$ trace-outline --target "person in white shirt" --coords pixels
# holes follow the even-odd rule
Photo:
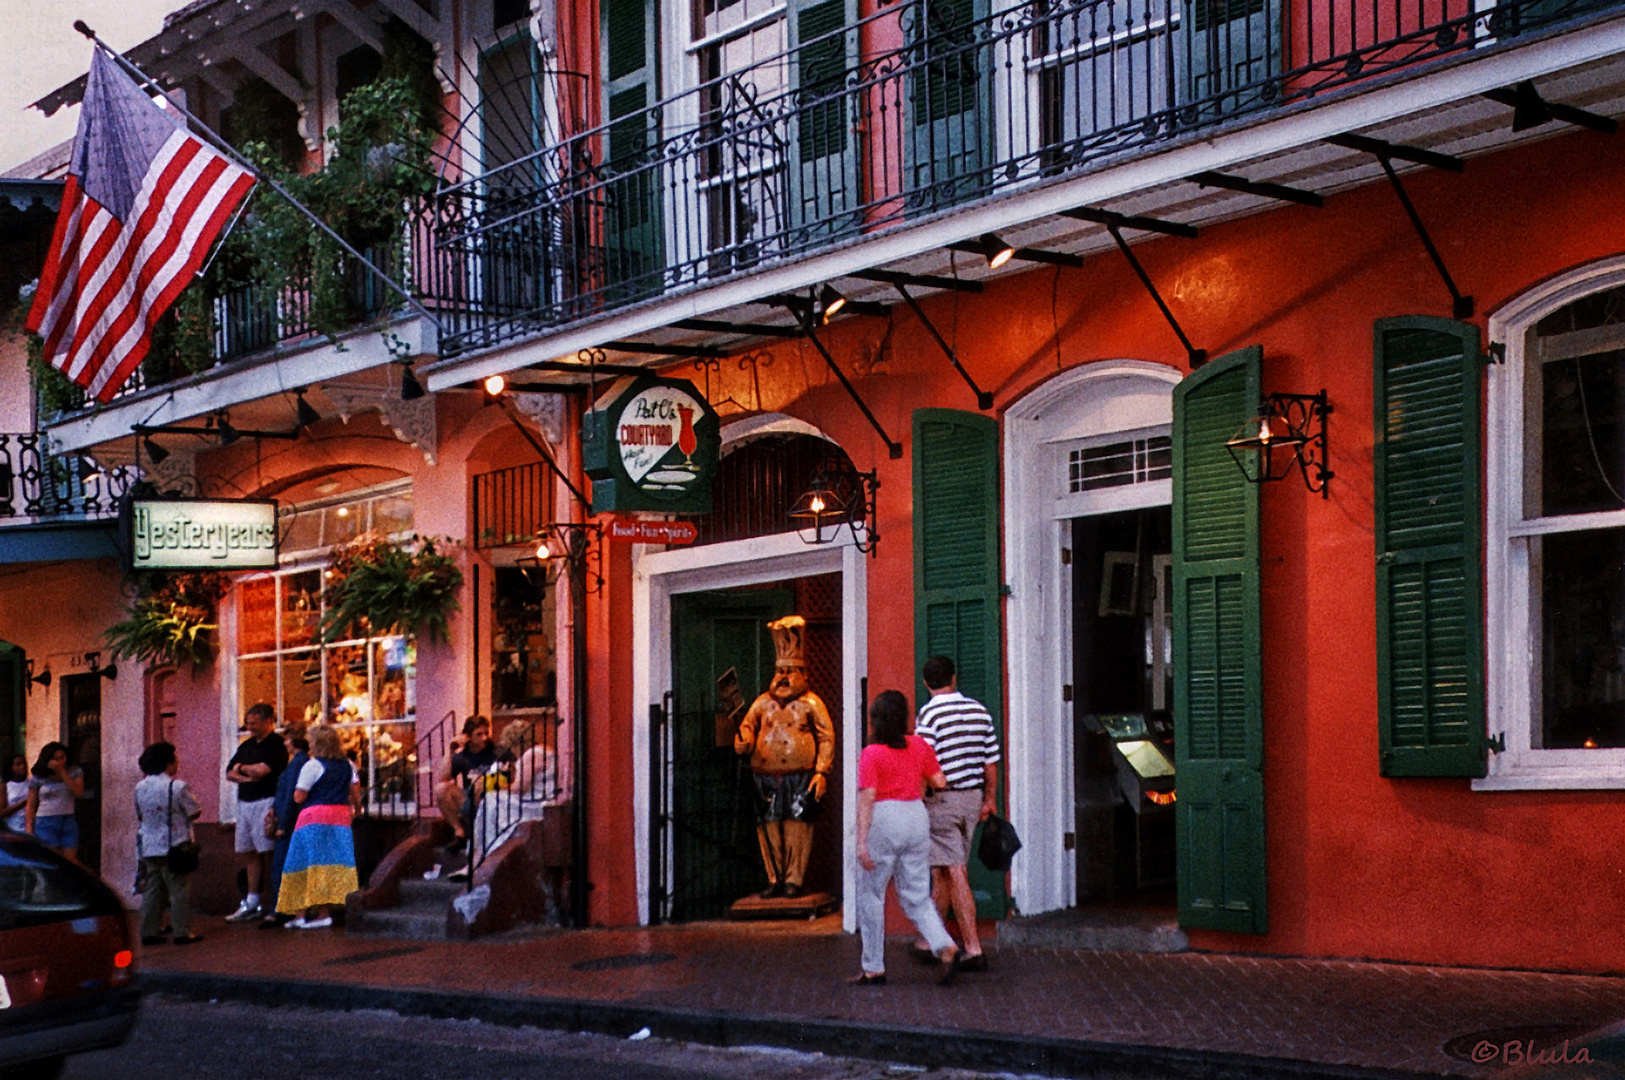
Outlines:
[[[175,945],[190,945],[203,939],[190,931],[189,873],[176,873],[169,867],[169,849],[192,838],[192,823],[201,813],[201,806],[186,781],[178,779],[178,758],[173,744],[163,740],[147,747],[138,760],[145,777],[136,784],[134,795],[138,819],[137,850],[146,872],[141,913],[141,939],[144,947],[164,944],[160,925],[164,908],[168,906]]]
[[[15,832],[26,832],[26,808],[29,791],[27,757],[18,753],[12,759],[7,777],[4,805],[0,809],[0,818],[4,819],[5,827]]]

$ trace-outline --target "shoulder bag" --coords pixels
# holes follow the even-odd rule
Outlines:
[[[167,868],[171,874],[180,875],[189,874],[197,870],[200,864],[200,846],[190,835],[180,843],[175,843],[173,837],[173,795],[174,779],[169,782],[169,802],[166,820],[171,843],[166,856]]]

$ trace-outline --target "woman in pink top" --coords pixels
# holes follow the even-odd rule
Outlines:
[[[940,790],[947,785],[933,750],[920,738],[907,735],[908,705],[900,691],[883,691],[869,707],[871,744],[863,749],[858,770],[857,856],[863,869],[858,888],[858,918],[862,940],[862,973],[848,981],[859,986],[885,983],[884,944],[886,882],[895,878],[898,897],[904,911],[943,963],[942,984],[951,982],[959,970],[960,955],[931,899],[929,824],[922,797],[925,784]]]

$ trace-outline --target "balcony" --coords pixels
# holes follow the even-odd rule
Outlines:
[[[560,329],[861,244],[1093,173],[1452,66],[1452,61],[1507,52],[1618,8],[1614,0],[1512,0],[1490,8],[1459,0],[1039,0],[976,17],[974,0],[900,0],[855,24],[841,25],[840,2],[801,10],[798,45],[648,106],[611,92],[609,122],[431,197],[420,225],[432,238],[426,298],[441,319],[440,356],[447,359],[533,336],[573,348],[580,342]],[[907,254],[979,234],[969,217],[960,233],[895,251]]]

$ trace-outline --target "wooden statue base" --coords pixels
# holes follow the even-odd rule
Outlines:
[[[838,910],[840,905],[839,900],[827,892],[820,891],[805,893],[796,897],[780,897],[765,899],[753,894],[737,901],[729,908],[728,919],[739,921],[770,920],[814,919]]]

